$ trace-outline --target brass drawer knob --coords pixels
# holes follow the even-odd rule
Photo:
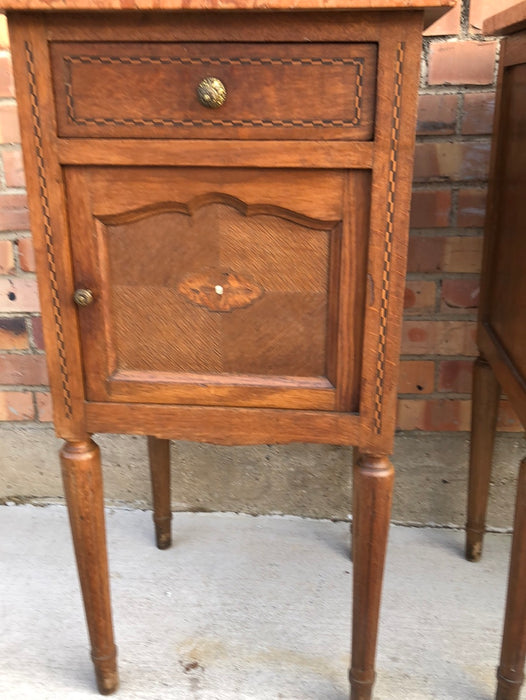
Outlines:
[[[74,302],[79,306],[84,307],[90,305],[94,300],[94,296],[91,290],[87,289],[77,289],[74,293],[73,298]]]
[[[222,106],[226,100],[227,94],[225,86],[220,79],[213,77],[205,77],[199,84],[197,87],[197,93],[200,103],[204,106],[211,109],[216,109]]]

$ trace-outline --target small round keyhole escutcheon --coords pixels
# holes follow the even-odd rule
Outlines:
[[[203,78],[197,87],[197,95],[200,102],[203,106],[212,109],[216,109],[222,106],[226,100],[227,94],[225,86],[219,78],[210,76]]]

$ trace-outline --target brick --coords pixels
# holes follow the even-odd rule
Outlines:
[[[17,241],[20,267],[23,271],[30,272],[34,272],[36,268],[35,265],[35,259],[34,250],[31,238],[22,238]]]
[[[10,45],[9,39],[9,35],[7,25],[7,20],[5,15],[0,15],[0,48],[4,49],[8,49]]]
[[[441,270],[444,255],[445,243],[445,237],[411,236],[409,240],[408,253],[408,272],[436,272]]]
[[[398,428],[402,430],[445,431],[466,431],[470,429],[471,401],[462,399],[400,399],[398,405]]]
[[[0,349],[7,350],[14,350],[27,349],[29,346],[29,340],[24,318],[13,317],[3,318],[0,317]]]
[[[48,385],[48,379],[45,358],[43,355],[10,354],[6,355],[0,355],[0,384],[11,385]]]
[[[38,312],[40,309],[37,286],[36,280],[10,277],[0,278],[0,312]]]
[[[0,421],[21,421],[34,419],[34,415],[33,396],[31,392],[23,392],[8,391],[4,392],[0,392]]]
[[[451,190],[415,190],[412,195],[410,225],[413,228],[439,228],[449,226],[452,203]]]
[[[505,432],[523,432],[524,428],[510,402],[504,399],[500,401],[497,422],[497,430]]]
[[[50,422],[53,420],[52,401],[50,393],[40,392],[36,392],[36,400],[37,408],[38,420],[42,422]]]
[[[0,240],[0,274],[4,275],[9,274],[13,274],[15,267],[13,251],[13,242],[6,240]]]
[[[426,94],[419,97],[418,105],[417,132],[420,135],[447,135],[455,133],[457,117],[458,97],[455,95],[444,95]]]
[[[427,28],[424,32],[424,36],[434,36],[458,34],[460,30],[460,18],[461,2],[457,2],[455,6]]]
[[[446,360],[439,363],[438,378],[438,391],[442,392],[455,393],[471,394],[472,388],[473,364],[473,360]]]
[[[401,352],[405,355],[457,355],[474,356],[478,353],[475,341],[475,332],[476,324],[471,321],[430,321],[405,319],[402,326],[402,343]]]
[[[14,84],[11,60],[9,54],[0,55],[0,98],[11,98],[15,96]]]
[[[450,309],[474,309],[478,308],[480,292],[480,284],[478,279],[458,278],[460,279],[443,279],[441,289],[441,310],[446,311]]]
[[[414,273],[431,272],[470,273],[480,273],[483,240],[481,236],[426,236],[414,235],[409,238],[408,255],[408,272]]]
[[[444,181],[475,180],[486,180],[488,176],[490,151],[490,141],[485,142],[426,142],[417,144],[415,149],[414,182],[426,182],[433,179]]]
[[[20,149],[9,151],[5,151],[2,155],[6,185],[9,187],[25,187],[25,178],[22,154]]]
[[[29,230],[30,226],[29,221],[29,216],[27,198],[26,194],[0,194],[0,231],[6,231]]]
[[[457,226],[462,227],[484,227],[486,206],[487,193],[486,189],[462,189],[458,191],[457,208]]]
[[[16,105],[8,104],[2,104],[0,107],[0,144],[15,143],[20,143],[20,130]]]
[[[404,309],[406,313],[422,313],[434,311],[436,304],[436,282],[432,281],[416,280],[407,280],[404,297]]]
[[[517,3],[517,0],[470,0],[469,24],[471,32],[480,32],[482,29],[483,21],[488,17]]]
[[[31,319],[32,333],[34,342],[37,349],[41,350],[45,350],[43,335],[42,319],[39,315],[38,317],[32,317]]]
[[[493,130],[493,123],[495,107],[495,94],[493,93],[469,93],[465,95],[463,113],[461,133],[467,135],[491,135]]]
[[[397,410],[396,428],[399,430],[413,430],[417,429],[417,426],[422,423],[422,418],[425,402],[417,399],[398,399]]]
[[[413,361],[409,360],[400,362],[400,370],[398,391],[402,394],[428,394],[434,391],[434,369],[435,365],[433,361]]]
[[[481,266],[483,241],[482,236],[469,236],[464,237],[450,237],[445,239],[444,250],[444,256],[442,264],[442,270],[446,272],[479,273]]]
[[[428,80],[428,85],[489,85],[493,83],[495,75],[495,68],[497,41],[482,42],[474,41],[448,41],[446,42],[435,42],[430,46]]]

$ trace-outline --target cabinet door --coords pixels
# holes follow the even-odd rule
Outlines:
[[[352,410],[358,389],[357,354],[360,338],[367,201],[358,202],[357,182],[362,193],[365,175],[336,171],[308,171],[219,168],[152,168],[86,167],[66,169],[76,288],[90,289],[94,301],[79,312],[87,400],[106,401]]]

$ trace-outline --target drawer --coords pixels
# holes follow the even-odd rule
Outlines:
[[[376,82],[377,49],[375,44],[343,43],[220,43],[54,42],[51,46],[53,84],[57,110],[58,133],[60,137],[248,139],[355,140],[371,140],[373,136],[374,99]],[[200,102],[197,90],[204,78],[217,78],[224,87],[226,97],[220,106],[205,106]]]

